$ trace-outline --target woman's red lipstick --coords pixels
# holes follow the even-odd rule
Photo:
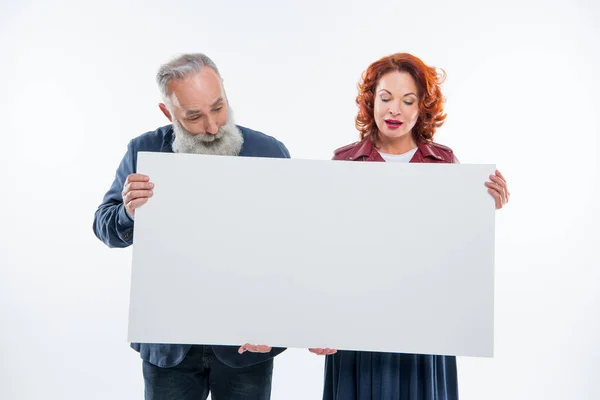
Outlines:
[[[398,129],[403,123],[402,121],[390,119],[386,119],[385,122],[388,128],[391,129]]]

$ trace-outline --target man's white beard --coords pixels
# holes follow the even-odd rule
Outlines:
[[[243,143],[243,135],[234,123],[231,109],[228,110],[228,118],[226,124],[220,127],[215,135],[206,133],[200,134],[193,134],[188,131],[175,119],[172,120],[172,124],[175,135],[175,138],[172,144],[172,148],[175,153],[188,153],[214,155],[236,156],[240,153]]]

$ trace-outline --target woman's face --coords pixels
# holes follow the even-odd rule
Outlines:
[[[413,128],[417,121],[419,115],[418,98],[418,92],[416,84],[414,80],[410,74],[406,72],[393,71],[385,74],[381,77],[375,89],[374,110],[374,117],[379,133],[385,137],[381,139],[392,140],[407,136],[411,139],[411,133]]]

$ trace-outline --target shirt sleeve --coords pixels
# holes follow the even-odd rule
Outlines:
[[[102,202],[95,213],[93,228],[95,235],[110,248],[122,248],[130,246],[133,242],[133,232],[134,222],[125,209],[122,196],[123,187],[128,175],[135,172],[134,161],[135,151],[133,147],[133,141],[130,141],[126,153],[122,159],[116,172],[114,180],[110,188],[104,197]]]

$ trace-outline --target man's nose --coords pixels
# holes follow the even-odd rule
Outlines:
[[[218,132],[218,128],[219,128],[215,120],[211,118],[208,118],[205,127],[205,132],[211,134],[216,135]]]

